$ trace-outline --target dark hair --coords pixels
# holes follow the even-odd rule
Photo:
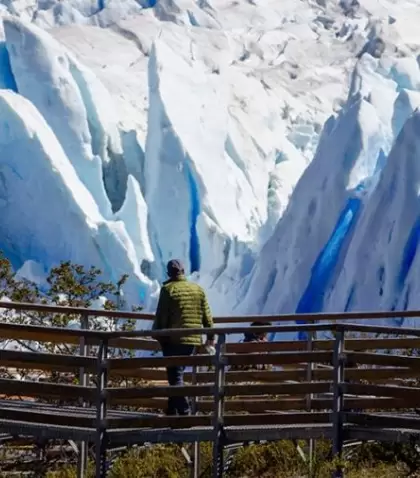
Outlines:
[[[179,276],[184,274],[184,269],[183,265],[180,260],[174,259],[173,259],[168,262],[167,267],[167,273],[170,278],[175,278]]]
[[[244,341],[247,342],[257,341],[262,339],[266,337],[266,332],[254,333],[251,331],[244,333]],[[251,322],[251,327],[268,326],[273,325],[269,322],[256,321],[252,323]]]

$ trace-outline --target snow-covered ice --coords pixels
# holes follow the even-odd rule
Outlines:
[[[41,280],[43,271],[62,259],[100,266],[110,279],[127,272],[132,276],[125,291],[130,300],[152,310],[167,259],[176,256],[185,262],[189,274],[207,288],[214,313],[286,313],[418,307],[420,280],[416,275],[418,232],[418,183],[420,80],[420,34],[418,28],[420,5],[414,0],[396,3],[386,0],[335,1],[169,0],[68,1],[0,0],[0,16],[4,18],[0,46],[0,205],[1,209],[0,244],[21,274]]]

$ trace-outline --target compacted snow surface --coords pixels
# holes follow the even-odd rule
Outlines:
[[[420,5],[419,1],[351,0],[91,0],[2,0],[0,6],[2,20],[0,58],[0,247],[23,276],[42,278],[42,272],[61,260],[99,266],[107,277],[115,281],[123,272],[131,275],[124,291],[128,301],[154,311],[166,261],[174,256],[183,260],[191,277],[207,288],[215,314],[265,314],[380,309],[420,308],[420,254],[416,254],[420,233],[420,114],[416,109],[420,104]]]

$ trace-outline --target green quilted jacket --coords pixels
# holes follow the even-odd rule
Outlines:
[[[180,276],[177,278],[166,281],[162,286],[158,303],[155,320],[153,326],[153,330],[177,328],[209,328],[213,327],[213,321],[209,305],[204,291],[200,286],[192,282],[188,282],[184,276]],[[201,335],[192,335],[171,339],[171,342],[194,345],[201,345],[202,342]],[[211,335],[207,338],[214,339]],[[162,338],[161,342],[167,340]]]

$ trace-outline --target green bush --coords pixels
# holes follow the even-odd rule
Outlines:
[[[288,441],[281,441],[263,445],[254,445],[240,449],[235,455],[229,470],[229,477],[233,478],[256,477],[262,477],[282,476],[283,471],[287,471],[290,477],[304,473],[306,466],[292,442]]]
[[[115,462],[109,475],[110,478],[126,477],[149,478],[147,477],[166,478],[188,478],[188,471],[184,457],[182,454],[179,446],[173,445],[165,446],[161,445],[153,446],[150,450],[144,449],[133,449],[129,451]]]
[[[290,441],[281,441],[262,445],[253,445],[241,448],[234,455],[225,474],[225,478],[310,478],[308,466],[299,455],[294,444]],[[190,470],[182,453],[180,445],[157,445],[150,448],[134,448],[120,455],[114,462],[108,474],[108,478],[189,478]],[[369,444],[363,446],[353,456],[351,461],[340,460],[340,464],[344,470],[346,478],[399,478],[420,476],[410,472],[410,468],[404,463],[393,460],[387,458],[387,451],[382,457],[386,461],[381,461],[380,445]],[[317,441],[316,446],[316,453],[314,458],[312,478],[331,478],[334,469],[338,462],[330,459],[330,446],[329,442]],[[212,448],[210,444],[205,443],[201,445],[200,461],[201,469],[200,478],[211,478],[211,466]],[[46,474],[46,478],[76,478],[76,467],[66,467]],[[93,465],[90,464],[87,478],[94,478]],[[190,450],[191,444],[185,447]],[[306,443],[300,442],[301,447]]]

